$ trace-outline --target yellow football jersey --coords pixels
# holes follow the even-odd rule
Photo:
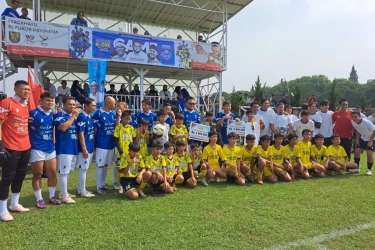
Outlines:
[[[311,146],[311,157],[314,157],[319,164],[324,164],[329,156],[328,153],[327,147],[323,145],[319,150],[315,144]]]
[[[203,154],[202,158],[213,168],[216,169],[220,168],[219,160],[222,159],[223,152],[222,151],[222,147],[219,145],[217,145],[213,147],[210,145],[206,145],[203,150]]]
[[[282,165],[283,161],[284,163],[284,158],[289,158],[287,157],[286,156],[286,151],[284,147],[282,146],[279,147],[281,148],[276,148],[275,145],[270,146],[272,147],[273,156],[272,159],[273,163],[275,163],[279,165]]]
[[[170,131],[170,135],[173,137],[174,136],[179,136],[183,135],[188,134],[188,130],[187,130],[185,125],[180,125],[182,126],[178,127],[174,124],[173,124]],[[180,138],[176,140],[173,141],[175,142],[180,141],[178,140],[186,142],[186,138]]]
[[[258,145],[256,150],[256,154],[257,158],[259,156],[265,159],[272,158],[273,156],[272,147],[269,146],[265,151],[262,146],[263,145]]]
[[[191,156],[187,153],[185,151],[182,155],[178,155],[178,153],[175,153],[175,156],[179,163],[179,170],[181,170],[181,172],[188,172],[189,170],[189,164],[193,163],[192,162]]]
[[[156,159],[152,156],[154,155],[150,155],[146,157],[144,161],[145,162],[145,166],[147,169],[151,169],[151,170],[159,172],[159,173],[163,174],[163,168],[167,166],[166,165],[165,157],[161,155],[159,155]]]
[[[252,159],[256,157],[256,151],[257,147],[253,146],[249,151],[246,146],[245,146],[241,148],[239,152],[239,157],[242,163],[243,162],[246,166],[250,166],[251,162]]]
[[[311,154],[311,143],[310,141],[306,143],[302,141],[298,141],[297,146],[299,147],[301,156],[301,160],[302,164],[310,164],[311,162],[311,158],[310,160]]]
[[[233,147],[235,148],[230,148],[229,145],[225,145],[223,149],[223,154],[222,161],[225,161],[232,165],[237,166],[237,159],[240,159],[240,155],[239,154],[240,148],[237,146]]]
[[[164,156],[166,164],[166,166],[167,176],[171,176],[174,172],[176,168],[179,168],[180,163],[175,155],[172,155],[171,158],[167,156]]]
[[[144,159],[148,156],[148,150],[146,137],[146,133],[149,133],[147,132],[144,134],[142,135],[139,141],[140,149],[140,153]],[[138,130],[136,130],[136,138],[139,135],[140,131]]]
[[[121,157],[119,169],[120,171],[120,177],[132,178],[136,178],[139,174],[142,169],[146,167],[145,166],[142,156],[140,154],[137,158],[141,161],[138,163],[133,163],[126,174],[123,173],[123,170],[127,167],[129,163],[132,159],[129,154],[128,154]]]
[[[123,126],[125,125],[121,124],[116,127],[113,136],[114,134],[114,137],[119,139],[119,144],[124,154],[125,155],[129,153],[129,145],[133,140],[134,137],[136,137],[136,131],[133,126],[129,125]],[[120,157],[120,155],[121,154],[117,153],[117,157]]]
[[[328,148],[328,152],[329,156],[331,156],[335,158],[336,160],[337,161],[342,164],[343,163],[345,162],[345,157],[346,159],[347,155],[343,147],[339,145],[336,149],[333,145],[330,145]]]
[[[301,158],[301,152],[298,146],[296,144],[293,148],[293,149],[288,145],[284,147],[286,152],[286,158],[290,159],[290,162],[293,167],[297,165],[297,159],[300,158]]]
[[[191,156],[193,167],[194,169],[198,168],[202,163],[202,157],[196,156],[196,157],[194,160],[192,154]]]

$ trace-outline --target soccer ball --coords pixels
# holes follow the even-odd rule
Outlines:
[[[160,124],[157,124],[153,127],[152,132],[155,136],[159,137],[163,136],[165,131],[165,127],[164,126]]]

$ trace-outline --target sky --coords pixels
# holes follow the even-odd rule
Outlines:
[[[366,83],[368,79],[375,79],[374,63],[375,55],[375,34],[374,30],[375,18],[375,0],[255,0],[228,22],[228,66],[227,71],[223,73],[223,90],[230,93],[233,86],[238,90],[249,90],[259,74],[262,83],[266,82],[269,87],[279,83],[281,78],[292,80],[300,77],[323,74],[327,76],[332,80],[336,78],[348,78],[352,65],[357,69],[360,83]],[[26,79],[26,70],[20,70],[18,75],[7,78],[7,83],[12,82],[20,78]],[[4,9],[6,5],[5,0],[0,0],[0,9]]]

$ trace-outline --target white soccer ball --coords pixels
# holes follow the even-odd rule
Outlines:
[[[165,131],[165,127],[164,126],[160,124],[157,124],[153,127],[152,132],[153,134],[159,137],[163,136]]]

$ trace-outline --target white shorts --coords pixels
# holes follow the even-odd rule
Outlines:
[[[79,168],[87,170],[89,167],[91,163],[93,157],[93,153],[89,154],[88,158],[83,158],[81,151],[78,155],[76,164],[76,168]]]
[[[72,171],[74,171],[77,159],[77,155],[70,155],[64,154],[60,154],[58,155],[57,156],[57,169],[60,174],[68,174]]]
[[[47,161],[56,158],[56,153],[54,150],[52,153],[48,153],[40,150],[32,149],[31,148],[30,156],[30,160],[29,162],[31,163],[43,161]]]
[[[112,149],[108,150],[99,148],[96,148],[96,157],[95,155],[96,160],[96,164],[98,167],[109,166],[112,164],[113,157],[114,153],[114,150]]]

